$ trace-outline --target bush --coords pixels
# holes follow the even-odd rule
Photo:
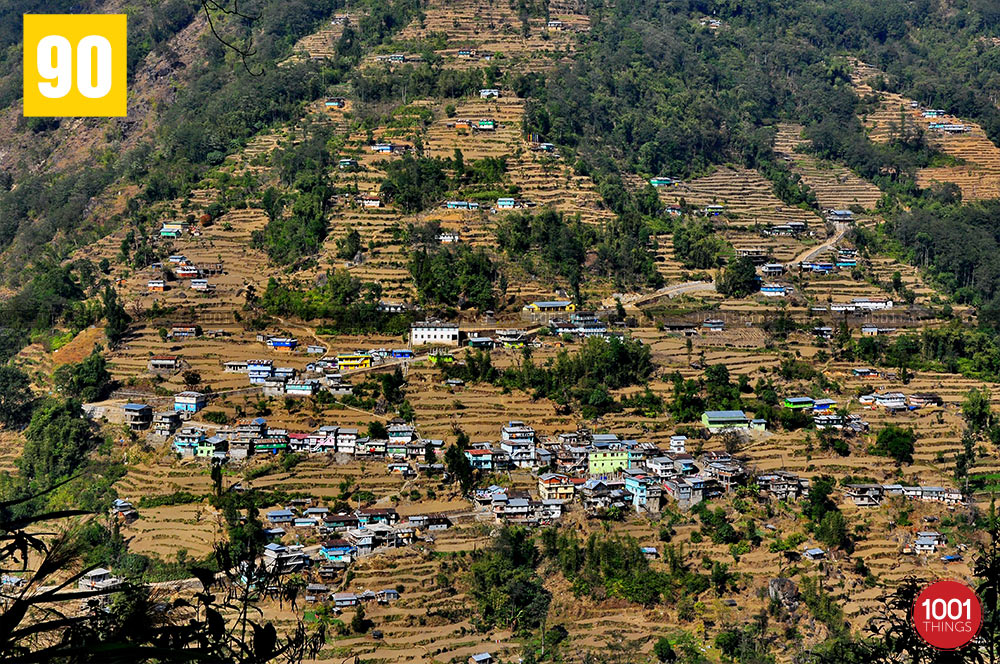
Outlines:
[[[875,444],[871,449],[871,453],[880,456],[887,456],[893,458],[898,464],[907,463],[912,463],[916,437],[912,428],[904,428],[894,424],[889,424],[878,433]]]

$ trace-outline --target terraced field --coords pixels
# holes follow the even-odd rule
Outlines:
[[[816,195],[820,208],[825,209],[849,209],[856,206],[866,210],[874,209],[881,197],[881,191],[873,184],[859,177],[844,166],[819,160],[801,149],[806,142],[801,136],[802,129],[801,125],[781,124],[778,129],[774,145],[775,152],[788,160],[793,171],[801,176],[803,182],[811,188]]]
[[[562,21],[563,29],[547,29],[547,21],[539,17],[529,18],[523,23],[512,4],[499,0],[431,0],[424,9],[425,19],[407,26],[399,35],[400,42],[424,42],[440,34],[447,35],[448,47],[436,52],[444,58],[445,66],[460,69],[483,67],[495,63],[507,70],[520,71],[543,71],[551,68],[572,53],[576,32],[589,30],[589,18],[575,7],[575,3],[565,3],[557,10],[549,8],[550,20]],[[479,53],[473,57],[459,56],[458,50],[474,49]],[[490,61],[480,57],[483,52],[492,54]]]
[[[929,144],[958,161],[959,165],[926,168],[919,171],[917,181],[920,186],[927,187],[936,182],[952,182],[961,188],[964,200],[972,200],[1000,197],[1000,149],[990,141],[985,132],[978,124],[947,114],[933,118],[923,117],[923,110],[917,102],[894,93],[874,91],[867,82],[871,77],[880,74],[876,69],[855,61],[853,78],[856,91],[862,98],[874,94],[879,100],[878,109],[862,118],[873,141],[888,141],[891,132],[898,132],[903,125],[924,131]],[[968,129],[967,133],[951,134],[930,127],[931,123],[965,125]]]

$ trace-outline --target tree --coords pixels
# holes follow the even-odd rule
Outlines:
[[[25,420],[29,413],[30,405],[34,398],[30,385],[30,378],[23,372],[12,366],[0,366],[0,423],[8,427],[22,424]]]
[[[183,372],[182,377],[184,382],[187,387],[192,388],[196,386],[201,383],[201,376],[199,372],[194,370],[190,370]]]
[[[229,544],[218,545],[215,554],[217,570],[194,567],[188,571],[203,587],[186,601],[164,603],[148,584],[130,578],[126,565],[113,570],[121,580],[120,585],[93,589],[77,589],[77,582],[98,565],[85,559],[94,551],[92,537],[99,537],[109,562],[144,559],[127,551],[128,541],[92,520],[54,529],[52,525],[89,514],[83,510],[40,511],[35,507],[61,486],[56,482],[45,489],[0,503],[0,537],[15,545],[0,547],[0,567],[25,579],[25,584],[4,589],[4,601],[0,608],[0,663],[95,662],[110,664],[136,664],[144,662],[217,662],[221,664],[264,664],[271,662],[294,664],[317,656],[327,637],[322,629],[309,635],[301,622],[279,634],[272,623],[249,619],[250,600],[262,587],[284,589],[284,579],[257,564],[257,558],[237,557]],[[238,510],[231,502],[227,508],[238,519]],[[247,501],[246,493],[235,500]]]
[[[446,468],[453,481],[457,482],[463,495],[468,495],[474,485],[475,479],[474,473],[471,463],[465,454],[465,450],[456,443],[449,446],[445,453],[444,459]]]
[[[388,432],[384,423],[379,420],[372,420],[368,426],[367,432],[369,439],[376,440],[388,439]]]
[[[850,549],[851,541],[847,531],[846,519],[839,510],[835,510],[826,512],[816,530],[816,535],[817,539],[831,547],[838,547],[846,549]]]
[[[119,302],[117,293],[111,286],[107,284],[102,295],[103,313],[106,323],[105,332],[109,342],[114,347],[124,336],[132,319],[125,310],[124,306]]]
[[[717,284],[717,290],[724,295],[735,298],[742,298],[758,291],[760,287],[760,282],[753,262],[748,258],[739,258],[728,265],[724,270]]]
[[[351,621],[351,628],[353,632],[360,634],[367,632],[369,628],[369,622],[366,618],[364,606],[360,603]]]
[[[655,643],[653,649],[654,654],[659,662],[662,664],[672,664],[676,659],[676,654],[671,646],[670,641],[665,637],[660,637]]]
[[[89,422],[83,417],[79,401],[52,399],[39,406],[35,411],[25,432],[25,443],[22,454],[17,463],[22,478],[38,487],[45,488],[69,477],[80,470],[87,455],[100,441],[91,430]]]
[[[990,391],[986,388],[979,389],[974,387],[967,393],[962,405],[962,413],[970,429],[974,432],[979,432],[985,429],[990,423],[992,419],[991,404],[991,396]]]
[[[62,365],[53,373],[53,379],[57,389],[73,397],[79,398],[85,401],[96,401],[105,398],[113,387],[111,374],[107,369],[107,362],[96,347],[93,352],[80,363]]]
[[[916,437],[912,428],[904,428],[894,424],[890,424],[878,432],[875,445],[871,448],[871,452],[878,456],[887,456],[893,458],[898,464],[907,463],[912,463]]]
[[[825,475],[814,479],[810,488],[806,504],[803,511],[808,518],[815,523],[820,523],[826,514],[829,512],[838,510],[836,506],[830,498],[835,486],[835,481],[833,477]]]
[[[354,258],[361,249],[361,237],[356,228],[352,227],[348,231],[346,235],[336,241],[337,253],[337,257],[346,260],[353,260]]]

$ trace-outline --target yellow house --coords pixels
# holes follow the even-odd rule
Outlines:
[[[337,357],[338,368],[342,370],[362,368],[367,368],[372,366],[372,356],[365,354],[339,354]]]
[[[570,301],[535,301],[525,306],[523,310],[534,312],[572,312],[576,310],[576,305]]]
[[[564,475],[553,473],[547,473],[539,476],[538,483],[538,490],[540,499],[545,500],[561,500],[569,502],[572,501],[575,493],[575,487],[570,478]]]
[[[627,450],[597,450],[588,453],[588,472],[592,475],[608,474],[622,471],[629,467],[629,454]]]

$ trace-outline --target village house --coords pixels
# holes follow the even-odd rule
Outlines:
[[[147,429],[151,426],[153,417],[153,412],[151,407],[145,404],[128,403],[123,406],[123,411],[125,423],[132,431],[139,431]]]
[[[590,475],[608,475],[616,473],[629,468],[629,454],[627,450],[618,448],[614,450],[609,447],[596,448],[589,449],[587,456],[587,470]]]
[[[783,401],[783,407],[792,410],[811,410],[814,405],[814,399],[807,397],[786,397]]]
[[[770,496],[778,500],[795,500],[808,494],[809,480],[786,471],[775,471],[770,473],[759,475],[756,479],[758,486]]]
[[[513,420],[506,423],[501,429],[501,436],[500,449],[506,452],[515,466],[527,468],[533,466],[534,460],[535,430],[521,421]]]
[[[574,312],[576,308],[575,304],[567,300],[555,300],[553,301],[535,301],[524,306],[523,311],[534,313]]]
[[[274,369],[272,360],[264,359],[246,360],[246,369],[250,384],[262,384],[270,379],[273,375]]]
[[[538,491],[540,499],[545,500],[551,500],[570,501],[574,498],[575,492],[575,485],[568,476],[555,473],[546,473],[538,476]]]
[[[852,299],[851,302],[857,309],[870,311],[890,309],[893,308],[893,302],[891,299],[882,297],[858,297]]]
[[[500,98],[500,90],[493,88],[489,88],[485,89],[480,89],[479,94],[481,99]]]
[[[381,208],[383,204],[381,197],[375,194],[362,194],[358,199],[364,208]]]
[[[153,428],[154,434],[158,436],[169,437],[180,426],[180,418],[177,412],[173,411],[157,412],[153,418]]]
[[[743,429],[748,429],[750,424],[749,419],[743,411],[737,410],[731,410],[727,411],[707,411],[702,414],[702,425],[711,433],[730,430]]]
[[[662,493],[661,485],[654,479],[645,474],[628,472],[624,475],[624,490],[630,495],[632,504],[637,512],[643,511],[657,513],[660,509],[660,500]]]
[[[174,373],[179,367],[179,358],[175,355],[153,355],[148,360],[147,364],[148,370],[152,373]]]
[[[272,350],[278,352],[291,352],[296,349],[298,343],[297,339],[288,337],[268,337],[265,344]]]
[[[676,186],[681,184],[681,180],[669,177],[654,177],[649,180],[649,184],[655,187]]]
[[[184,457],[194,457],[198,448],[206,438],[205,430],[195,427],[185,427],[176,433],[174,437],[173,446],[174,451]]]
[[[883,499],[884,491],[882,485],[872,484],[850,484],[845,486],[845,496],[854,503],[857,507],[876,507],[880,505]]]
[[[198,336],[199,332],[198,326],[175,325],[171,327],[170,336],[175,339],[182,338],[190,338]]]
[[[937,406],[943,406],[943,400],[938,394],[930,393],[915,393],[908,396],[907,400],[909,405],[912,407]]]
[[[464,453],[474,470],[493,471],[493,453],[491,449],[474,449],[466,449]]]
[[[79,590],[87,591],[92,590],[106,590],[116,588],[124,582],[122,578],[116,577],[112,575],[111,571],[103,568],[97,568],[85,573],[79,580],[77,585]]]
[[[906,397],[903,393],[895,392],[874,394],[874,402],[876,406],[888,409],[906,409],[907,405],[906,401]]]
[[[175,395],[174,400],[174,410],[180,412],[195,413],[204,408],[207,402],[206,396],[200,392],[190,391],[185,391]]]
[[[269,572],[277,574],[288,574],[298,572],[312,564],[302,545],[285,546],[274,542],[265,545],[263,552],[263,565]]]
[[[826,552],[820,548],[815,547],[811,548],[807,548],[803,553],[803,557],[811,561],[816,561],[824,559],[826,556]]]
[[[716,481],[728,492],[734,487],[745,483],[747,476],[746,470],[741,463],[734,461],[718,461],[705,464],[704,473]]]
[[[854,215],[852,211],[847,209],[831,209],[826,211],[827,220],[847,222],[853,221]]]
[[[410,345],[416,347],[427,345],[459,346],[459,324],[436,321],[420,321],[411,324],[410,333]]]
[[[113,502],[112,506],[109,511],[110,518],[120,524],[125,524],[130,523],[138,519],[139,515],[132,503],[126,500],[116,498]]]

